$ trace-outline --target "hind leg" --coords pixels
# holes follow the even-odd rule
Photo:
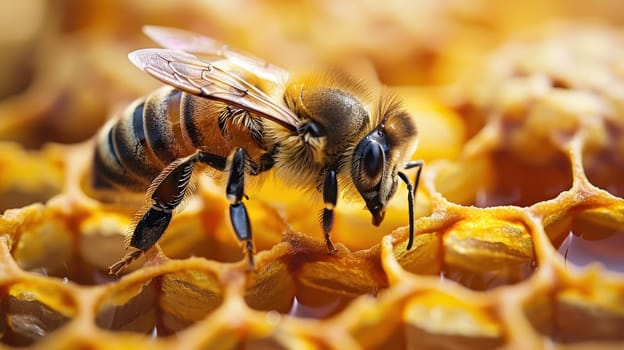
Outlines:
[[[203,152],[199,152],[189,157],[177,160],[164,169],[153,182],[148,191],[150,195],[150,205],[135,226],[128,244],[130,251],[118,262],[109,267],[109,273],[117,275],[124,268],[152,247],[160,238],[170,223],[173,212],[189,192],[189,186],[191,177],[195,164],[199,162],[206,164],[218,170],[226,171],[227,158]],[[226,187],[226,195],[230,203],[229,213],[232,226],[238,239],[245,242],[250,269],[254,268],[252,233],[248,213],[242,200],[244,196],[244,181],[246,162],[246,153],[241,147],[232,152],[228,180]],[[255,175],[270,168],[273,163],[265,162],[258,165],[252,162],[248,162],[251,173]]]

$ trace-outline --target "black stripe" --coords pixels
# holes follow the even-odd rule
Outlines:
[[[109,168],[103,160],[98,147],[94,153],[91,171],[91,184],[93,188],[97,190],[102,189],[108,190],[117,188],[118,186],[114,180],[116,176],[111,176],[112,171],[109,171]]]
[[[119,168],[123,167],[118,154],[116,151],[115,143],[113,133],[113,129],[114,131],[115,127],[113,127],[108,130],[107,135],[108,150],[112,160],[114,161]]]
[[[175,153],[175,147],[172,143],[176,141],[171,125],[168,119],[168,101],[164,98],[157,96],[149,96],[144,107],[144,129],[151,148],[154,153],[163,163],[168,164],[174,161],[178,157]]]
[[[132,124],[135,138],[138,140],[141,145],[146,145],[146,137],[145,133],[143,120],[144,106],[145,102],[141,102],[135,109],[133,113],[132,120]]]
[[[107,189],[118,188],[136,190],[144,190],[146,186],[142,183],[137,181],[136,177],[132,176],[120,162],[115,150],[114,143],[114,139],[112,135],[112,129],[109,129],[104,137],[107,139],[101,141],[97,146],[95,150],[91,172],[91,176],[92,184],[95,189]]]
[[[115,150],[120,162],[127,170],[147,183],[159,173],[160,169],[152,165],[152,161],[147,154],[145,137],[142,120],[143,102],[135,107],[131,114],[127,114],[113,126],[113,135],[115,146]],[[139,117],[141,122],[136,122]],[[138,126],[139,130],[134,128]]]
[[[203,143],[197,127],[195,123],[197,119],[195,108],[195,97],[187,94],[184,94],[182,98],[181,108],[182,114],[182,121],[187,134],[193,146],[198,149],[202,148]]]

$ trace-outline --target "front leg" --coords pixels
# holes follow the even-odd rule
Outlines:
[[[324,208],[322,212],[322,225],[325,241],[329,252],[333,253],[337,251],[332,242],[330,236],[334,221],[334,209],[337,203],[337,181],[335,169],[327,169],[325,175],[323,190]]]
[[[404,169],[407,170],[414,168],[418,168],[415,178],[413,187],[407,175],[400,171],[398,173],[399,178],[406,184],[408,191],[408,208],[409,236],[407,245],[406,250],[411,250],[414,240],[414,211],[415,197],[417,189],[419,184],[422,168],[424,164],[423,161],[411,161],[404,165]]]

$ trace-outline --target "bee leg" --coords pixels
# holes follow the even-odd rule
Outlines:
[[[230,204],[229,210],[231,223],[234,230],[239,240],[245,241],[249,264],[249,269],[253,271],[254,265],[252,234],[248,213],[245,206],[242,202],[244,195],[245,156],[245,152],[242,148],[238,148],[233,152],[226,189],[226,194]]]
[[[122,260],[113,265],[109,269],[109,273],[116,275],[124,268],[153,246],[160,238],[171,221],[173,211],[180,203],[183,199],[189,185],[194,165],[198,159],[196,155],[173,163],[168,167],[163,170],[150,187],[151,195],[151,205],[138,222],[135,227],[129,243],[129,248],[135,248],[123,257]]]
[[[329,252],[333,253],[337,251],[332,242],[330,237],[330,233],[333,227],[334,219],[334,209],[337,203],[337,181],[335,169],[327,169],[325,175],[323,190],[324,207],[322,213],[322,229],[323,227],[325,241]]]
[[[408,176],[399,170],[398,174],[399,178],[406,184],[408,191],[408,202],[409,224],[409,236],[407,245],[406,250],[410,250],[412,247],[414,239],[414,207],[416,191],[418,187],[420,179],[421,172],[424,163],[421,161],[409,161],[404,167],[405,170],[411,169],[416,167],[418,168],[415,179],[413,188]]]
[[[246,241],[246,249],[248,253],[249,265],[250,271],[254,266],[253,245],[251,227],[248,214],[245,206],[241,200],[248,197],[244,193],[244,181],[246,153],[242,148],[238,148],[233,152],[229,172],[228,181],[226,187],[226,195],[231,204],[229,210],[231,222],[236,235],[239,239]],[[225,171],[227,167],[227,159],[221,156],[216,155],[204,152],[197,153],[197,160],[214,168],[221,171]],[[272,158],[266,157],[261,159],[261,163],[259,167],[251,161],[251,169],[254,174],[270,169],[273,165]]]
[[[246,165],[248,165],[250,174],[256,175],[272,168],[274,164],[273,159],[273,153],[269,152],[261,156],[259,165],[252,161],[246,162],[247,156],[243,148],[237,148],[231,156],[231,160],[228,179],[226,187],[226,195],[231,204],[229,210],[231,223],[237,237],[240,241],[245,241],[249,264],[249,269],[253,271],[254,263],[252,233],[248,214],[245,206],[242,201],[243,198],[249,199],[244,192],[244,180]],[[200,162],[205,163],[218,170],[226,171],[226,158],[202,152],[198,154]]]

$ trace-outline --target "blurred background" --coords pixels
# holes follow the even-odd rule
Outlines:
[[[375,76],[384,84],[431,88],[455,83],[478,66],[488,52],[513,36],[556,21],[573,20],[618,24],[624,20],[624,10],[617,0],[588,2],[580,0],[522,1],[455,0],[436,1],[368,0],[335,2],[326,0],[282,1],[235,0],[231,1],[193,0],[181,1],[157,0],[148,2],[135,0],[24,0],[0,2],[0,140],[14,140],[29,148],[37,148],[47,142],[75,143],[90,138],[107,117],[129,101],[156,87],[157,83],[131,65],[125,56],[133,49],[154,45],[140,32],[144,24],[175,26],[208,35],[285,67],[336,66],[365,77]]]

